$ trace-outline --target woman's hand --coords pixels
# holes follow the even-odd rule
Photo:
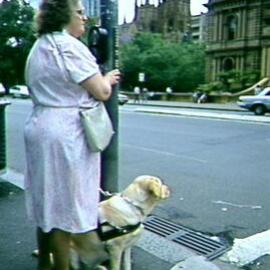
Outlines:
[[[118,83],[120,79],[121,75],[119,70],[115,69],[105,74],[104,76],[100,73],[98,73],[82,82],[81,84],[92,96],[98,100],[100,100],[104,101],[109,99],[111,95],[112,90],[112,86]]]
[[[107,80],[108,80],[109,84],[113,86],[114,85],[118,83],[119,83],[119,82],[121,78],[121,74],[119,70],[117,69],[115,69],[105,74],[104,78]]]

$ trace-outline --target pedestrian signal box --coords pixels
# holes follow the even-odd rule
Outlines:
[[[103,64],[107,62],[108,60],[109,55],[108,38],[108,32],[106,29],[96,26],[90,28],[88,36],[88,47],[89,49],[96,58],[98,64]]]

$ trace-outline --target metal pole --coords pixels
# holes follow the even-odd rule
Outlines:
[[[6,134],[5,121],[6,123],[5,114],[5,107],[8,105],[10,105],[10,102],[2,100],[0,100],[0,174],[2,170],[6,169]]]
[[[118,100],[117,96],[118,90],[116,86],[116,89],[113,89],[113,93],[111,98],[106,104],[107,110],[111,117],[113,124],[115,132],[116,132],[109,147],[102,153],[102,165],[101,163],[102,172],[101,187],[105,190],[113,192],[117,192],[119,187],[118,186]],[[108,71],[118,67],[118,0],[100,0],[100,7],[101,27],[106,29],[108,32],[108,47],[109,55],[108,60],[104,67],[105,71]]]

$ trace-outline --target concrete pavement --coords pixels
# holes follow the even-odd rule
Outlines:
[[[36,260],[31,257],[31,251],[36,248],[35,241],[35,230],[31,224],[26,220],[24,205],[24,194],[23,190],[7,182],[0,182],[0,210],[1,214],[0,225],[0,269],[7,270],[27,270],[36,269]],[[197,254],[193,251],[149,231],[145,231],[143,236],[138,243],[133,249],[132,253],[133,261],[133,270],[148,270],[152,269],[163,270],[233,270],[240,269],[230,264],[222,262],[218,259],[209,262],[205,257]],[[236,119],[237,112],[244,112],[235,104],[199,104],[176,102],[149,101],[143,106],[134,110],[141,112],[174,114],[201,117],[211,117],[211,113],[219,116],[228,115],[229,112],[236,116],[232,119]],[[270,122],[269,116],[260,117],[258,121],[267,118],[263,121]],[[198,109],[196,116],[190,109]],[[252,118],[244,121],[257,121]],[[132,101],[131,103],[124,106],[133,106]],[[183,109],[184,112],[180,113],[179,108]],[[220,113],[220,111],[225,111],[228,113]],[[17,183],[14,179],[9,181]]]

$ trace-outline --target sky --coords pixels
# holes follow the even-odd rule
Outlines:
[[[118,0],[118,8],[119,18],[119,22],[122,23],[125,16],[127,22],[133,21],[132,20],[134,15],[134,6],[135,0]],[[202,5],[209,2],[207,1],[209,0],[190,0],[191,4],[191,14],[193,15],[197,15],[201,13],[201,12],[205,12],[208,10]],[[39,2],[42,0],[31,0],[32,4],[37,7]],[[156,4],[159,0],[150,0],[150,3]],[[140,0],[144,2],[146,1],[144,0]],[[1,4],[2,0],[0,0]]]
[[[128,22],[132,21],[134,14],[134,6],[135,0],[118,0],[119,11],[119,21],[122,22],[124,17],[125,17],[127,22]],[[191,14],[193,15],[197,15],[201,13],[201,12],[205,12],[208,10],[202,5],[208,2],[208,0],[190,0],[191,2]],[[157,3],[157,0],[150,0],[150,3],[154,3],[153,4]]]

